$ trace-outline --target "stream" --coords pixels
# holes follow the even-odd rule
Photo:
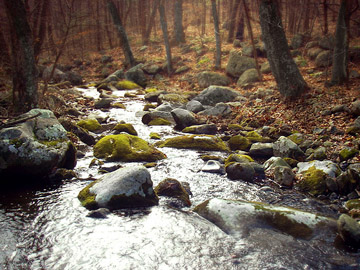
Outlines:
[[[169,206],[164,198],[160,197],[160,205],[145,209],[113,211],[106,219],[87,218],[88,210],[82,207],[77,197],[79,191],[91,182],[77,179],[64,181],[60,184],[34,189],[13,190],[0,191],[0,269],[119,269],[163,270],[168,269],[204,269],[208,270],[235,269],[360,269],[360,253],[347,251],[334,245],[336,233],[325,229],[323,233],[309,240],[299,239],[271,230],[254,230],[247,235],[229,235],[210,222],[191,211],[193,207],[211,198],[238,199],[284,205],[336,218],[338,213],[325,203],[310,198],[293,190],[288,190],[266,185],[262,182],[254,184],[230,180],[224,175],[200,172],[205,163],[200,157],[204,152],[192,150],[161,148],[168,158],[157,163],[156,167],[149,168],[154,186],[167,177],[190,183],[192,207],[179,210]],[[181,135],[168,126],[146,126],[141,121],[141,114],[144,104],[142,96],[135,98],[124,98],[125,91],[114,92],[125,105],[126,109],[111,108],[107,113],[110,119],[133,124],[139,137],[154,143],[149,137],[150,132],[157,132],[164,138]],[[78,161],[75,171],[80,178],[99,177],[98,166],[89,167],[93,157],[90,147],[85,156]],[[95,88],[80,89],[85,96],[98,98],[98,93]],[[125,166],[132,166],[139,163],[117,163],[108,163]],[[225,157],[225,153],[216,152],[206,153]]]

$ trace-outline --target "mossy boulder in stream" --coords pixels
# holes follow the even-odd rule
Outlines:
[[[157,146],[162,147],[182,148],[189,149],[194,149],[208,151],[222,151],[229,152],[229,149],[223,141],[219,138],[215,136],[211,135],[188,135],[184,136],[180,136],[172,138],[167,139],[156,144]]]
[[[120,133],[121,132],[125,132],[131,135],[137,136],[138,135],[137,132],[132,124],[128,123],[120,123],[118,124],[113,128],[116,132]]]
[[[89,131],[94,132],[100,130],[102,127],[98,120],[94,119],[85,119],[77,122],[77,125]]]
[[[160,160],[166,158],[165,154],[155,148],[151,146],[145,141],[139,137],[127,134],[121,134],[117,135],[109,135],[104,137],[98,141],[94,147],[94,156],[98,158],[103,158],[110,161],[125,161],[129,162],[134,161],[143,161],[150,162]]]
[[[127,80],[123,80],[118,82],[115,84],[115,87],[119,90],[130,90],[142,88],[142,87],[137,84],[134,82]]]
[[[231,137],[228,142],[229,146],[231,150],[240,150],[244,151],[249,150],[249,149],[251,145],[251,141],[247,138],[241,135],[236,135],[232,137]]]
[[[296,238],[311,239],[317,229],[324,229],[323,224],[333,228],[336,226],[336,221],[332,219],[325,217],[291,208],[265,204],[266,203],[229,200],[215,198],[207,201],[195,207],[194,211],[203,217],[212,222],[225,232],[229,234],[242,235],[248,235],[251,231],[259,229],[288,234]]]
[[[175,198],[179,200],[180,200],[181,204],[188,207],[192,205],[191,204],[188,193],[178,180],[170,178],[166,178],[158,184],[155,188],[155,193],[159,196],[163,196]]]
[[[101,208],[115,209],[139,207],[158,205],[158,198],[153,189],[153,185],[149,171],[144,166],[134,166],[129,167],[121,168],[113,172],[106,174],[99,179],[93,182],[79,192],[78,198],[83,206],[90,210]]]

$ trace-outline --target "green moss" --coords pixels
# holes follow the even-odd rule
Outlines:
[[[114,161],[144,161],[151,162],[166,158],[165,154],[153,147],[139,137],[127,134],[120,134],[118,135],[110,135],[106,136],[98,141],[94,147],[94,156],[98,158],[103,158],[107,160]]]
[[[165,119],[161,118],[157,118],[152,120],[147,124],[150,126],[158,126],[171,125],[171,122]]]
[[[243,130],[243,129],[242,125],[238,124],[229,124],[228,127],[229,130],[238,131]]]
[[[60,148],[62,145],[60,144],[64,142],[68,140],[66,139],[62,139],[60,140],[53,140],[49,141],[45,140],[38,140],[38,142],[48,147],[56,148],[56,147]]]
[[[286,157],[282,159],[293,168],[297,166],[298,162],[297,160],[290,158]]]
[[[21,139],[17,138],[18,139],[14,139],[10,140],[10,144],[16,147],[16,148],[20,148],[23,144],[24,143]]]
[[[118,124],[112,129],[118,132],[125,132],[131,135],[135,135],[136,136],[138,135],[136,130],[135,129],[132,124],[128,123],[124,124],[120,123]]]
[[[353,148],[345,148],[341,150],[339,154],[340,161],[345,161],[354,157],[358,154],[359,154],[359,151],[357,149]]]
[[[303,135],[304,134],[299,133],[295,133],[293,134],[288,136],[287,138],[288,138],[296,144],[299,145],[303,142],[304,142],[305,138]]]
[[[96,181],[94,181],[79,192],[78,197],[81,203],[81,205],[90,210],[93,210],[98,208],[98,205],[96,201],[95,200],[96,196],[95,194],[90,192],[90,188],[95,184],[98,182]]]
[[[360,210],[360,199],[351,199],[353,200],[349,200],[345,203],[345,207],[349,210],[356,209]]]
[[[143,165],[147,168],[152,168],[157,166],[157,163],[155,162],[150,162],[152,163],[147,163]]]
[[[135,83],[131,81],[127,80],[124,80],[117,82],[115,85],[116,88],[120,90],[130,90],[142,88],[142,87]]]
[[[310,193],[311,195],[318,196],[316,195],[326,194],[327,190],[326,179],[326,175],[323,171],[318,169],[317,170],[315,166],[311,166],[304,174],[303,172],[303,180],[299,181],[296,185],[302,191]]]
[[[150,133],[150,137],[151,139],[160,140],[161,138],[161,137],[158,133],[152,132]]]
[[[116,102],[116,103],[111,104],[111,107],[115,108],[126,109],[125,105],[120,102]]]
[[[247,155],[232,154],[228,156],[225,161],[225,166],[227,167],[231,163],[235,162],[244,163],[254,162],[254,161],[251,157]]]
[[[143,110],[144,111],[149,111],[150,109],[154,109],[158,106],[157,105],[149,103],[147,104],[145,104]]]
[[[77,122],[77,125],[89,131],[91,131],[93,132],[101,129],[102,127],[99,122],[95,119],[88,119],[84,120],[79,120],[81,121]]]
[[[251,143],[249,139],[243,136],[239,135],[234,135],[236,136],[231,137],[228,142],[229,146],[231,150],[240,150],[245,151],[249,149],[251,145]]]
[[[137,95],[132,93],[126,92],[124,95],[124,97],[131,98],[135,98],[136,96]]]
[[[168,94],[160,95],[159,97],[163,104],[163,102],[166,102],[180,104],[184,104],[188,102],[188,99],[181,95],[173,93]]]
[[[211,135],[187,135],[185,136],[180,136],[168,139],[164,141],[157,144],[160,147],[184,148],[187,149],[195,149],[209,151],[224,151],[229,152],[229,149],[223,141],[219,138],[215,136]]]
[[[200,157],[203,161],[214,160],[220,161],[223,160],[222,157],[218,156],[210,155],[201,155]]]
[[[158,91],[158,89],[154,88],[146,88],[145,91],[147,93],[153,93]]]
[[[251,142],[253,143],[258,142],[263,142],[264,140],[264,138],[259,134],[255,131],[251,131],[246,134],[246,139],[247,137],[250,141]]]

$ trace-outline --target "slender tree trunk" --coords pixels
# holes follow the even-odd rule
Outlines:
[[[202,24],[202,29],[201,33],[203,37],[204,36],[206,32],[206,23],[207,7],[206,0],[203,0],[203,9]]]
[[[97,51],[101,51],[102,49],[101,29],[100,20],[100,0],[96,0],[96,47]]]
[[[229,26],[229,30],[227,42],[230,43],[232,43],[234,38],[235,25],[236,19],[236,15],[240,5],[240,0],[235,0],[233,5],[233,9],[231,11]]]
[[[323,4],[323,15],[324,25],[323,34],[326,35],[327,35],[328,31],[328,5],[327,0],[322,0],[324,1]]]
[[[276,0],[261,0],[259,12],[260,14],[260,22],[263,40],[267,49],[267,54],[271,69],[277,83],[280,92],[286,99],[293,99],[299,97],[302,93],[308,89],[307,85],[300,73],[298,68],[293,59],[290,52],[280,16],[279,15],[278,8]]]
[[[171,51],[168,34],[167,23],[165,15],[165,10],[164,6],[163,1],[159,0],[155,0],[158,1],[159,10],[161,27],[162,29],[164,40],[166,50],[167,60],[167,67],[168,73],[170,76],[173,70],[172,67],[172,62]]]
[[[11,73],[11,59],[8,45],[5,39],[1,28],[1,23],[0,26],[0,51],[2,52],[0,55],[0,64],[5,71],[9,76]]]
[[[185,43],[185,36],[183,26],[183,11],[182,4],[183,4],[182,0],[175,0],[174,5],[174,28],[175,40],[177,44],[180,44]]]
[[[132,53],[130,45],[127,36],[126,32],[123,26],[117,10],[115,5],[112,0],[107,0],[108,8],[112,16],[114,24],[118,31],[119,36],[121,41],[122,48],[125,56],[125,60],[126,64],[132,67],[136,65],[136,62]]]
[[[215,69],[220,69],[221,67],[221,42],[220,37],[219,22],[218,15],[216,7],[216,0],[211,0],[212,12],[214,25],[214,29],[216,41],[216,52]]]
[[[244,39],[244,17],[241,13],[239,16],[239,20],[236,33],[235,36],[237,40],[243,41]]]
[[[347,0],[341,0],[341,4],[340,6],[336,28],[335,37],[335,46],[333,55],[332,76],[330,84],[333,85],[339,85],[347,82],[348,78],[348,58],[349,36],[349,4]]]
[[[40,20],[38,29],[38,33],[36,34],[36,38],[34,44],[34,54],[36,62],[38,61],[38,58],[41,52],[42,45],[44,40],[45,40],[46,31],[47,15],[49,7],[49,5],[51,1],[49,0],[43,0],[41,13],[40,16]]]
[[[154,24],[156,15],[156,12],[158,8],[158,1],[155,0],[153,3],[153,5],[151,13],[145,35],[143,42],[144,45],[147,45],[149,41],[150,36],[152,28]]]
[[[37,71],[35,61],[33,43],[31,30],[27,18],[26,10],[23,1],[19,0],[5,0],[5,7],[10,19],[11,26],[16,36],[16,44],[13,44],[13,56],[16,58],[13,62],[14,64],[12,68],[13,74],[13,92],[19,94],[19,99],[15,105],[20,108],[21,111],[27,111],[38,106],[38,92]]]
[[[246,4],[245,0],[242,0],[243,4],[246,21],[249,34],[249,35],[251,42],[253,50],[253,55],[255,60],[256,66],[256,68],[260,81],[262,77],[262,75],[260,71],[259,63],[258,62],[257,53],[254,40],[253,33],[252,29],[249,15],[248,8]]]

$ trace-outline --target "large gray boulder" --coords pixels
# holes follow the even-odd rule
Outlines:
[[[249,163],[243,163],[235,162],[230,164],[226,167],[226,169],[227,177],[232,180],[242,180],[248,182],[253,182],[255,179],[255,170],[251,164]]]
[[[50,78],[52,70],[53,67],[51,65],[50,67],[46,67],[43,72],[42,77],[44,81],[48,81],[51,79],[52,79],[53,82],[57,83],[62,82],[67,80],[67,77],[65,73],[60,70],[56,68],[55,69],[52,78],[51,78]]]
[[[134,67],[133,67],[126,72],[125,73],[125,79],[132,81],[139,85],[143,87],[146,87],[147,83],[147,79],[145,74],[141,68],[142,68],[142,65],[140,64]]]
[[[144,166],[133,166],[121,168],[113,172],[105,174],[104,176],[90,184],[79,192],[78,198],[83,206],[91,210],[100,208],[115,209],[130,208],[158,205],[158,198],[153,189],[153,183],[149,172]]]
[[[273,143],[262,143],[258,142],[251,145],[249,152],[251,156],[264,158],[268,158],[273,156]]]
[[[34,109],[18,117],[23,119],[38,115],[38,116],[16,125],[12,127],[4,128],[0,130],[0,175],[6,175],[0,179],[6,180],[6,176],[10,176],[12,180],[16,179],[25,181],[29,178],[34,178],[41,180],[45,178],[57,168],[62,168],[73,169],[76,163],[76,149],[67,137],[67,132],[50,110]]]
[[[199,123],[198,122],[195,117],[193,113],[187,110],[179,108],[178,108],[171,111],[171,114],[174,119],[176,123],[175,129],[181,130],[189,126],[195,125]]]
[[[344,243],[348,245],[356,248],[360,248],[360,225],[356,220],[345,214],[342,214],[339,218],[337,222],[339,235],[340,235],[344,242]]]
[[[230,84],[231,82],[229,78],[221,74],[214,72],[205,71],[200,73],[199,73],[197,77],[199,86],[203,88],[209,87],[211,85],[226,86]]]
[[[193,99],[194,100],[190,100],[185,106],[185,108],[189,111],[194,112],[192,113],[197,113],[204,110],[205,109],[203,105],[198,101]]]
[[[249,57],[243,56],[238,52],[234,51],[230,53],[230,55],[226,68],[226,73],[233,77],[237,78],[241,76],[243,72],[247,70],[252,68],[256,68],[256,64],[254,59]]]
[[[245,71],[240,77],[237,82],[238,87],[239,86],[243,86],[249,83],[255,82],[259,81],[260,78],[256,69],[254,68],[253,68]]]
[[[216,106],[207,109],[198,113],[200,114],[198,115],[218,116],[225,116],[231,113],[232,111],[231,107],[227,104],[222,102],[215,105]]]
[[[220,102],[230,102],[235,100],[240,94],[231,88],[227,87],[217,86],[210,86],[204,90],[197,96],[193,99],[199,101],[201,104],[213,106]]]
[[[275,143],[274,141],[273,147],[274,155],[282,158],[287,157],[295,159],[300,161],[304,159],[305,155],[303,151],[299,148],[297,144],[296,144],[288,138],[283,136],[281,136]]]

